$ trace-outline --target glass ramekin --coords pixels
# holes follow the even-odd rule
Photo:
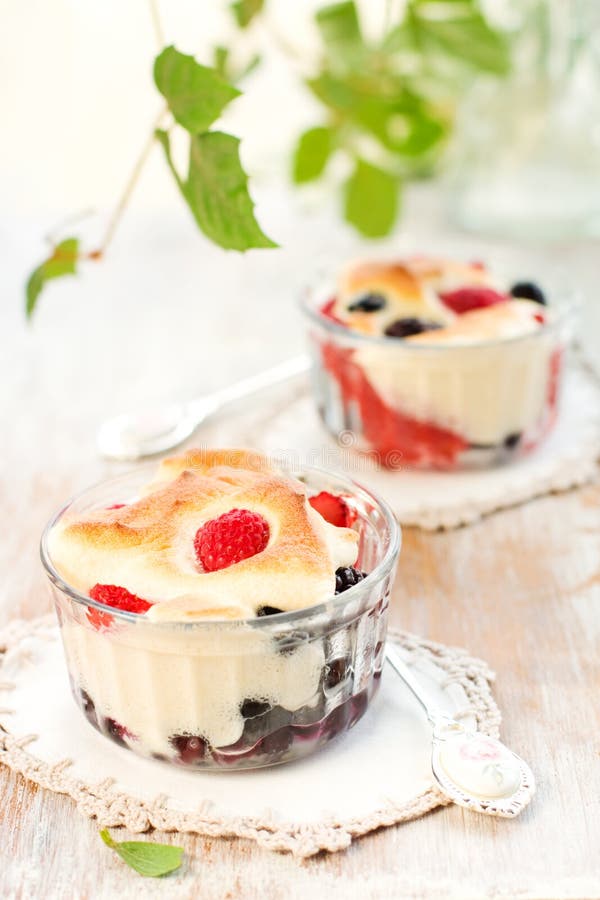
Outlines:
[[[533,449],[550,432],[557,418],[564,370],[565,352],[572,333],[576,299],[563,293],[555,297],[548,292],[549,307],[540,306],[540,314],[548,319],[532,334],[512,338],[483,340],[479,343],[427,344],[358,333],[322,314],[323,307],[335,297],[335,284],[324,282],[319,288],[307,290],[301,300],[313,364],[313,392],[323,424],[334,437],[344,436],[344,446],[348,447],[348,431],[354,435],[356,450],[369,452],[383,468],[469,469],[505,463]]]
[[[306,483],[310,496],[323,490],[345,495],[358,515],[354,526],[360,533],[358,567],[369,573],[362,582],[321,604],[297,611],[239,621],[218,621],[187,623],[158,623],[102,605],[70,587],[57,572],[48,551],[48,533],[63,515],[134,501],[151,474],[146,466],[134,472],[100,484],[77,496],[51,519],[42,536],[41,557],[50,582],[60,627],[72,691],[78,705],[92,726],[115,742],[143,756],[201,770],[256,768],[292,760],[310,753],[353,726],[361,718],[377,688],[382,671],[390,592],[400,548],[400,530],[388,505],[348,478],[309,466],[289,472]]]

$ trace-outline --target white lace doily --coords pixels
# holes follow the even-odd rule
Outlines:
[[[29,622],[14,622],[0,634],[0,761],[42,787],[72,797],[80,811],[106,826],[123,826],[138,832],[153,828],[169,831],[185,831],[214,836],[238,836],[253,839],[266,848],[306,857],[322,850],[337,851],[348,847],[353,839],[376,829],[412,819],[449,802],[433,785],[430,769],[430,729],[416,701],[392,671],[385,671],[380,692],[364,716],[351,732],[307,759],[269,769],[232,773],[191,772],[140,758],[98,734],[85,719],[71,698],[58,630],[51,616]],[[489,690],[492,675],[485,663],[462,652],[400,632],[392,632],[402,652],[442,708],[495,737],[501,716]]]
[[[319,419],[311,397],[305,387],[292,393],[288,388],[280,403],[251,404],[250,408],[214,423],[200,435],[203,443],[226,446],[244,445],[274,453],[299,465],[312,464],[343,471],[384,497],[392,507],[402,524],[431,530],[452,528],[473,522],[491,512],[524,502],[536,496],[577,486],[592,480],[598,473],[597,461],[600,455],[600,390],[595,376],[580,362],[567,369],[560,418],[554,431],[542,445],[529,455],[505,466],[490,469],[447,473],[403,470],[392,472],[377,468],[369,458],[352,450],[352,434],[341,435],[341,447],[327,434]]]

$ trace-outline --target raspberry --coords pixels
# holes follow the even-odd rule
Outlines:
[[[507,296],[496,291],[490,288],[477,286],[467,286],[451,291],[441,293],[440,296],[445,305],[458,314],[462,314],[473,310],[492,306],[507,300]]]
[[[120,610],[136,613],[145,613],[152,605],[145,600],[133,594],[123,587],[112,585],[95,584],[90,591],[89,596],[95,601]]]
[[[350,527],[356,521],[357,513],[347,503],[341,496],[334,495],[323,490],[322,492],[310,498],[309,503],[326,521],[335,526],[340,527]]]
[[[150,608],[151,604],[145,600],[131,593],[123,587],[112,585],[95,584],[91,589],[89,593],[90,598],[105,605],[113,608],[138,614],[144,613]],[[88,608],[87,615],[89,622],[97,629],[109,627],[113,621],[113,617],[94,608]]]
[[[197,531],[194,542],[195,553],[205,571],[215,571],[225,568],[262,552],[268,544],[270,533],[268,524],[261,515],[246,509],[233,509],[215,519],[208,521]]]

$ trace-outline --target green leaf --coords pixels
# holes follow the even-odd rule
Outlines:
[[[221,132],[209,132],[191,137],[188,176],[185,182],[176,170],[171,157],[168,133],[159,130],[156,135],[164,149],[168,164],[183,195],[199,227],[209,239],[223,248],[243,251],[253,248],[270,248],[278,246],[264,234],[254,216],[254,206],[247,188],[247,176],[242,167],[239,157],[239,139]]]
[[[177,122],[192,133],[204,132],[219,117],[227,104],[241,93],[221,77],[217,71],[199,64],[193,57],[181,53],[171,46],[164,49],[154,62],[154,78],[157,88],[167,101],[169,108]]]
[[[396,176],[361,159],[358,159],[353,173],[346,184],[345,193],[345,219],[366,237],[375,238],[389,234],[395,222],[398,210],[399,182]]]
[[[151,877],[160,877],[176,870],[181,866],[184,851],[181,847],[153,842],[139,842],[133,841],[117,842],[113,840],[107,829],[103,829],[100,833],[101,838],[107,846],[114,850],[127,864],[142,876]]]
[[[247,28],[253,20],[264,8],[264,0],[238,0],[230,4],[231,11],[234,16],[239,27],[243,29]]]
[[[439,70],[443,57],[452,60],[455,65],[466,69],[474,69],[498,75],[505,75],[510,70],[510,53],[506,36],[491,26],[472,0],[411,0],[404,21],[387,35],[383,47],[387,53],[416,53],[416,62],[422,69],[425,65],[434,70]]]
[[[168,132],[158,129],[155,132],[155,136],[163,148],[168,166],[179,188],[183,193],[185,190],[185,185],[173,163],[170,147],[170,140]]]
[[[301,135],[294,154],[293,165],[293,181],[298,184],[315,180],[321,176],[334,148],[335,142],[335,131],[329,127],[319,126],[308,130]]]
[[[342,2],[327,6],[319,10],[316,15],[316,21],[328,54],[328,60],[332,68],[342,71],[348,71],[360,65],[366,56],[367,50],[362,37],[355,3],[351,0],[344,0]]]
[[[222,78],[227,79],[228,64],[230,51],[227,47],[220,45],[216,45],[213,49],[213,67],[215,70]]]
[[[438,20],[434,19],[425,20],[420,18],[421,27],[427,32],[425,40],[429,42],[432,52],[443,52],[460,60],[464,63],[477,69],[499,75],[507,74],[510,66],[510,61],[508,43],[502,34],[491,27],[480,12],[475,12],[465,16]]]
[[[27,281],[26,290],[26,314],[27,318],[31,317],[36,307],[38,299],[47,281],[59,277],[76,274],[78,257],[79,243],[78,238],[67,238],[55,246],[51,256],[34,270]]]
[[[405,87],[404,81],[394,76],[388,76],[384,85],[380,80],[359,75],[335,76],[327,71],[308,83],[313,92],[322,102],[335,111],[341,120],[373,135],[387,150],[412,157],[426,152],[433,147],[446,135],[446,123],[435,114],[427,101]]]

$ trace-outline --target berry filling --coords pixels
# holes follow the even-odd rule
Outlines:
[[[372,450],[378,454],[379,463],[386,468],[397,468],[401,464],[425,464],[444,467],[455,463],[462,452],[468,448],[468,442],[459,435],[447,429],[410,417],[388,406],[369,382],[360,366],[352,360],[353,350],[340,347],[332,343],[325,343],[322,348],[323,366],[338,382],[345,406],[356,404],[360,413],[363,433]]]
[[[467,286],[450,291],[444,292],[439,295],[444,304],[457,314],[462,314],[477,309],[489,307],[507,301],[508,297],[504,294],[497,292],[491,288],[479,286]]]
[[[320,312],[322,316],[337,324],[345,326],[344,322],[336,316],[333,310],[336,304],[336,299],[335,297],[327,301],[321,308]]]
[[[351,508],[344,498],[338,495],[334,495],[326,491],[323,491],[309,499],[310,504],[328,523],[337,527],[351,527],[356,520],[357,514],[355,510]]]
[[[245,509],[233,509],[215,519],[208,521],[197,531],[194,542],[196,555],[204,570],[210,572],[226,568],[263,551],[267,546],[270,534],[269,525],[260,514]]]

